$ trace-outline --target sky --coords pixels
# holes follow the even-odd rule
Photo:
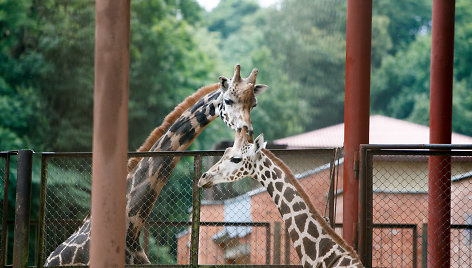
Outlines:
[[[197,0],[198,3],[208,11],[210,11],[215,7],[216,7],[220,0]],[[262,7],[266,7],[276,2],[278,0],[257,0]]]

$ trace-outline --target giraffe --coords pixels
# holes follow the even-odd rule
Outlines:
[[[363,267],[358,255],[328,224],[317,211],[309,200],[307,195],[295,179],[294,175],[284,163],[269,151],[265,149],[266,144],[262,134],[257,137],[253,143],[249,142],[247,134],[238,130],[234,146],[227,149],[221,159],[206,172],[202,175],[198,183],[199,187],[210,187],[219,183],[235,181],[249,176],[259,181],[267,190],[278,209],[289,232],[293,244],[304,267]]]
[[[155,128],[138,151],[185,151],[207,125],[219,116],[231,129],[248,129],[252,132],[250,113],[257,103],[255,96],[265,91],[269,87],[261,84],[256,84],[257,69],[253,69],[248,78],[240,78],[240,65],[236,65],[234,74],[231,79],[221,76],[218,83],[200,89],[177,106],[172,113],[167,116],[161,126]],[[126,246],[125,255],[127,264],[146,264],[150,263],[139,242],[139,234],[160,192],[180,158],[169,156],[160,158],[131,158],[128,163],[126,218]],[[76,265],[88,265],[89,261],[90,222],[91,218],[87,217],[81,227],[65,241],[54,250],[46,260],[45,266]]]

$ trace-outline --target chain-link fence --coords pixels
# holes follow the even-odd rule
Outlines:
[[[144,156],[136,170],[129,174],[136,179],[128,185],[128,191],[133,192],[130,213],[146,220],[140,231],[140,243],[152,264],[178,265],[203,264],[225,264],[256,265],[275,264],[296,265],[300,264],[297,254],[290,241],[280,214],[265,189],[256,181],[248,178],[234,183],[217,185],[212,188],[202,190],[195,185],[203,171],[205,171],[222,156],[222,151],[204,151],[206,152],[138,153],[134,155]],[[44,195],[45,214],[44,219],[44,254],[41,258],[42,263],[52,251],[80,227],[89,213],[91,178],[91,153],[45,153],[42,162],[42,191]],[[339,178],[340,150],[334,149],[324,150],[273,150],[288,165],[320,214],[333,217],[336,213],[335,194],[342,186]],[[153,185],[157,191],[144,190],[146,185]],[[173,161],[180,158],[177,164]]]
[[[133,201],[140,217],[145,218],[145,224],[139,228],[140,234],[139,242],[153,264],[174,265],[212,264],[265,265],[269,264],[300,265],[299,259],[291,243],[279,213],[265,189],[252,179],[246,179],[232,183],[222,184],[203,190],[197,187],[196,183],[202,172],[208,169],[222,155],[221,151],[206,152],[140,153],[148,171],[131,173],[137,179],[128,187],[134,187],[134,195],[143,197]],[[445,245],[435,239],[449,236],[451,241],[449,259],[452,267],[472,267],[472,192],[472,150],[432,151],[421,149],[413,150],[410,146],[407,150],[393,149],[380,149],[362,150],[361,163],[361,196],[368,197],[363,200],[360,230],[360,251],[372,267],[426,267],[431,258],[431,243]],[[50,253],[80,227],[89,214],[91,175],[91,153],[43,153],[41,161],[41,189],[36,192],[34,185],[39,172],[33,178],[33,204],[38,203],[39,193],[43,196],[39,205],[40,216],[44,211],[44,234],[37,233],[36,216],[32,217],[31,245],[37,245],[41,250],[29,250],[38,263],[42,263]],[[342,209],[341,160],[339,150],[273,150],[289,166],[315,206],[321,214],[341,222]],[[450,228],[446,236],[433,233],[428,209],[439,203],[429,196],[431,185],[427,179],[435,174],[446,174],[447,181],[441,177],[438,197],[441,201],[450,198],[451,210],[449,214],[442,212],[437,217],[450,218]],[[0,155],[0,180],[3,199],[2,220],[6,221],[5,213],[8,209],[5,187],[12,169],[8,153]],[[155,187],[161,192],[146,192],[139,186],[158,181],[157,177],[165,179]],[[12,222],[2,225],[2,242],[7,238],[6,226],[13,227]],[[11,256],[11,251],[3,247],[1,256]],[[431,154],[437,156],[442,161],[431,163]],[[341,233],[342,225],[336,224],[336,231]],[[371,251],[364,255],[366,247]],[[435,231],[443,229],[436,227]]]
[[[367,228],[361,235],[366,247],[361,250],[367,258],[367,263],[373,267],[427,267],[428,263],[436,267],[449,267],[448,261],[451,267],[472,267],[471,249],[472,206],[472,148],[454,146],[445,151],[446,147],[440,147],[441,151],[433,146],[381,146],[369,145],[364,147],[361,165],[364,169],[361,174],[361,194],[367,198],[363,201],[366,209],[361,217],[361,222],[364,217]],[[448,241],[450,241],[450,256],[444,254],[438,257],[437,253],[448,249]],[[442,259],[444,255],[449,259]],[[371,249],[372,255],[368,254]]]
[[[140,228],[139,242],[153,264],[176,265],[212,264],[265,265],[269,264],[300,265],[299,259],[290,241],[279,213],[265,189],[252,179],[246,179],[232,183],[217,185],[209,189],[202,190],[195,185],[202,173],[221,157],[222,151],[204,152],[140,153],[145,171],[131,173],[135,180],[129,186],[135,196],[143,197],[129,202],[137,209],[135,214],[146,220]],[[406,150],[394,149],[380,149],[362,150],[361,163],[361,196],[368,197],[361,201],[363,210],[360,227],[360,252],[372,267],[424,267],[433,260],[430,247],[431,243],[445,245],[433,239],[440,237],[451,237],[449,260],[452,267],[472,267],[472,214],[471,205],[472,150],[432,151],[421,149],[410,149]],[[39,206],[40,215],[44,212],[44,234],[37,232],[36,216],[32,217],[31,245],[36,245],[41,249],[29,251],[40,264],[50,253],[80,227],[89,213],[91,177],[91,153],[43,153],[41,161],[41,189],[36,192],[33,182],[33,205],[41,192],[43,201]],[[341,222],[342,209],[341,160],[339,150],[273,150],[289,166],[314,205],[321,214]],[[442,205],[431,197],[428,177],[446,174],[446,179],[440,176],[437,199],[442,201],[450,199],[451,209],[449,214],[442,212],[437,216],[432,216],[428,210],[441,211],[436,205]],[[9,155],[0,154],[0,180],[3,184],[1,196],[6,196],[5,188],[9,172]],[[450,218],[447,235],[434,233],[442,227],[432,227],[430,219]],[[2,217],[5,222],[5,207],[12,206],[4,197],[1,212]],[[146,191],[141,186],[157,183],[154,187],[158,192]],[[13,227],[12,223],[2,225],[2,241],[6,241],[6,226]],[[439,162],[431,161],[431,153],[440,158]],[[7,249],[3,249],[2,256],[10,255]],[[340,233],[342,226],[338,224],[335,229]],[[371,251],[365,255],[366,247]]]

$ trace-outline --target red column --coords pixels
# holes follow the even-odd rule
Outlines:
[[[455,0],[433,0],[432,27],[431,59],[430,88],[430,144],[451,144],[452,120],[452,101],[453,67],[454,29]],[[428,267],[450,267],[450,227],[451,193],[451,170],[450,157],[440,156],[432,156],[429,160],[428,229]]]
[[[90,267],[124,267],[125,250],[126,200],[127,151],[128,143],[128,90],[130,0],[96,0],[95,62],[94,125],[93,146],[92,191]]]
[[[371,39],[372,7],[372,0],[348,0],[347,5],[346,51],[345,105],[344,146],[345,154],[344,158],[343,183],[343,236],[350,245],[354,245],[356,231],[355,227],[358,221],[358,201],[359,184],[354,169],[355,162],[357,159],[360,144],[369,144],[369,115],[370,81]]]

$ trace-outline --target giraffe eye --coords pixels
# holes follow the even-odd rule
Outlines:
[[[240,157],[232,157],[231,156],[230,161],[234,163],[238,163],[242,161],[242,158]]]
[[[224,99],[224,101],[227,105],[231,105],[235,102],[233,100],[229,99]]]

